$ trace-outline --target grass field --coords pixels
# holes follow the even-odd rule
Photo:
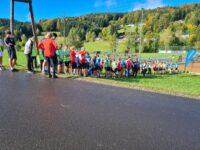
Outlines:
[[[136,87],[149,90],[152,91],[163,92],[168,94],[177,95],[185,95],[199,97],[200,99],[200,77],[199,75],[185,74],[175,74],[173,75],[158,75],[154,76],[154,75],[147,77],[143,78],[145,77],[140,76],[137,78],[136,79],[134,78],[126,79],[128,78],[110,79],[104,79],[88,78],[84,79],[86,80],[93,81],[99,83],[104,83],[109,85],[113,85],[121,87],[135,88]]]
[[[103,52],[105,52],[107,50],[111,51],[110,50],[109,42],[108,41],[104,41],[100,40],[98,41],[92,42],[88,42],[84,43],[84,47],[88,50],[90,51],[94,51],[101,50]],[[118,43],[117,46],[117,52],[121,53],[125,53],[123,52],[127,49],[126,48],[125,42],[120,42],[122,43]]]
[[[167,93],[178,95],[188,95],[193,96],[200,97],[200,76],[196,75],[188,74],[175,74],[173,75],[158,75],[154,76],[154,75],[146,77],[139,76],[139,77],[135,79],[134,78],[126,79],[128,78],[111,79],[107,79],[87,78],[81,78],[81,80],[86,80],[94,82],[110,84],[108,85],[114,85],[122,87],[127,87],[132,88],[137,87],[155,91],[163,91]],[[26,60],[24,55],[23,52],[17,52],[18,57],[17,68],[23,71],[26,70]],[[4,60],[4,64],[7,68],[8,66],[8,56],[6,51],[5,50]],[[156,56],[160,57],[163,55],[159,54],[143,54],[143,57],[147,57]]]

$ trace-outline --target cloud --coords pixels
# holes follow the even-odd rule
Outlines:
[[[143,8],[146,9],[153,9],[159,7],[163,7],[164,5],[163,0],[145,0],[145,2],[143,3],[134,3],[133,10],[139,10]]]
[[[94,6],[95,7],[100,7],[104,5],[102,0],[96,0]]]
[[[108,7],[117,6],[117,1],[115,0],[106,0],[105,4],[107,8]]]
[[[103,7],[104,6],[108,8],[115,6],[117,6],[117,1],[115,0],[96,0],[94,4],[94,7],[97,7],[95,8],[99,7]]]

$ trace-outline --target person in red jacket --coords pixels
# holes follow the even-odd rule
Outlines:
[[[75,56],[76,58],[76,53],[73,46],[72,48],[71,46],[70,51],[71,49],[70,56],[72,67],[72,72],[75,76],[76,72],[77,64],[76,65],[76,60]]]
[[[48,72],[49,78],[52,78],[51,71],[50,72],[50,67],[54,68],[53,69],[53,78],[58,78],[55,73],[55,67],[54,63],[53,58],[55,55],[56,50],[58,49],[58,44],[57,46],[56,42],[51,39],[52,35],[51,33],[48,33],[45,39],[38,44],[38,48],[42,49],[44,52],[44,56],[46,57],[48,64]]]
[[[86,67],[85,54],[85,48],[84,47],[80,49],[82,50],[79,52],[79,59],[81,67],[81,74],[82,76],[86,76]]]

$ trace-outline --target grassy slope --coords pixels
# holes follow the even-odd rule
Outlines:
[[[136,79],[133,78],[129,79],[125,79],[127,78],[113,80],[111,79],[107,79],[87,78],[82,78],[85,80],[95,81],[108,84],[126,87],[140,87],[152,90],[159,91],[164,91],[168,93],[177,94],[177,93],[182,94],[194,96],[200,96],[200,76],[196,75],[186,74],[181,74],[177,75],[160,75],[143,78],[144,77],[139,77]],[[23,52],[18,52],[18,68],[24,70],[25,70],[26,66],[26,60],[24,55]],[[8,66],[8,58],[6,50],[5,52],[4,61],[4,65]],[[143,54],[144,57],[149,57],[149,54]],[[160,54],[153,54],[154,56],[156,55],[160,56]]]

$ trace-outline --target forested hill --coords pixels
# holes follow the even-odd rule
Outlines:
[[[41,20],[37,22],[37,33],[39,36],[42,32],[51,31],[56,31],[62,33],[60,34],[73,39],[72,35],[76,35],[77,39],[80,41],[94,41],[96,37],[99,37],[100,39],[113,41],[113,40],[121,38],[125,38],[127,42],[127,50],[133,48],[137,51],[138,41],[140,33],[142,26],[143,48],[144,51],[156,51],[159,47],[168,46],[183,46],[200,47],[200,3],[196,4],[191,4],[174,7],[165,7],[149,10],[144,10],[144,19],[143,17],[144,24],[141,24],[142,16],[142,11],[137,11],[126,13],[105,13],[91,14],[83,16],[77,17],[66,17],[64,22],[64,18],[51,19],[47,20]],[[26,37],[31,36],[31,27],[28,23],[16,22],[15,34],[17,39],[21,41]],[[0,19],[0,32],[2,32],[9,27],[9,20],[5,19]],[[64,34],[64,28],[66,32]],[[73,45],[77,45],[74,42]],[[135,43],[133,44],[128,44],[129,43]],[[71,44],[69,39],[69,44]]]

